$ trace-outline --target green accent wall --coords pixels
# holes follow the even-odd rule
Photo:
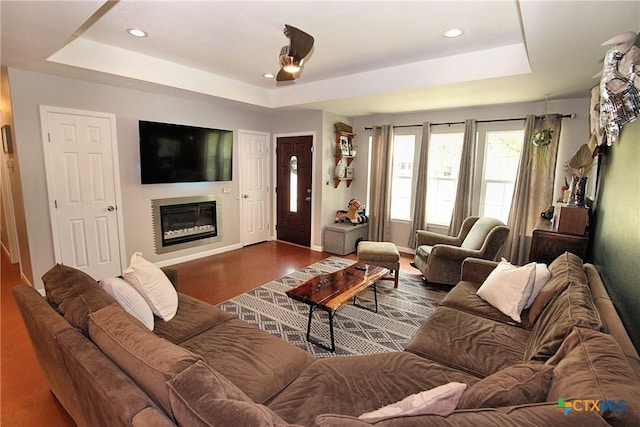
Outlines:
[[[611,147],[606,147],[601,161],[599,185],[592,217],[592,244],[589,258],[598,269],[613,302],[636,348],[640,351],[640,118],[634,122],[625,125],[618,140]]]

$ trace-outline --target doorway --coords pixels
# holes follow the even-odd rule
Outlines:
[[[309,247],[311,239],[312,175],[312,159],[313,135],[297,136],[277,137],[276,142],[276,158],[277,170],[276,174],[277,212],[277,239]]]

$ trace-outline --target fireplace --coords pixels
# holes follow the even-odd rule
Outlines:
[[[215,196],[196,196],[192,197],[185,197],[165,199],[152,199],[152,219],[153,223],[155,252],[159,254],[220,241],[222,237],[221,232],[221,208],[219,199]]]

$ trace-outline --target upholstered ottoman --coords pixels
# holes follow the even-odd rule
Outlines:
[[[383,280],[394,280],[394,288],[397,288],[398,284],[400,264],[400,256],[396,246],[390,242],[381,242],[363,241],[358,244],[357,251],[358,261],[363,263],[375,265],[387,268],[393,272],[393,277],[387,277]]]

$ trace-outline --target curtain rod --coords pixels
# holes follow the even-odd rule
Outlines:
[[[500,122],[515,121],[524,120],[527,118],[524,117],[520,118],[495,119],[487,120],[477,120],[476,123],[485,123]],[[456,122],[431,123],[431,126],[441,126],[446,125],[448,126],[462,124],[466,123],[463,121],[459,121]],[[421,127],[423,124],[417,124],[415,125],[394,125],[393,128]],[[574,113],[561,115],[561,118],[569,118],[574,119],[577,115]],[[372,127],[365,127],[364,129],[365,131],[372,130]],[[536,119],[542,118],[545,116],[536,116]]]

